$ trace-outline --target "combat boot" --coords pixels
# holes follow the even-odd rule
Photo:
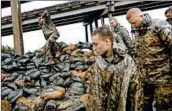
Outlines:
[[[55,60],[54,62],[53,57],[49,57],[49,61],[44,65],[51,65],[55,64]]]

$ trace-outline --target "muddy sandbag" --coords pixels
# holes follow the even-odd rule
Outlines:
[[[30,110],[31,111],[33,108],[35,103],[34,99],[35,100],[35,98],[33,99],[25,98],[26,97],[21,97],[17,99],[16,104],[16,105],[20,105],[21,104],[29,108]]]
[[[35,102],[34,106],[33,111],[43,111],[44,107],[46,103],[46,102],[42,97],[41,99],[40,97],[36,99]]]
[[[24,94],[25,93],[29,95],[34,95],[40,90],[37,88],[27,87],[23,87]]]
[[[41,87],[43,87],[47,86],[47,81],[46,81],[42,78],[41,77],[40,82]]]
[[[65,79],[69,77],[70,76],[69,72],[62,72],[61,71],[60,76]]]
[[[53,75],[49,78],[49,81],[52,82],[59,76],[60,76],[60,72],[57,73]]]
[[[28,71],[24,74],[27,75],[33,79],[34,79],[38,78],[41,74],[39,70],[37,69],[32,69]]]
[[[64,82],[64,79],[62,77],[58,76],[53,82],[54,85],[59,86],[63,86]]]
[[[7,81],[11,82],[15,80],[19,75],[19,73],[12,73],[12,75],[11,76],[4,79],[4,81]]]
[[[1,92],[9,87],[6,86],[1,86]]]
[[[37,68],[41,65],[45,64],[47,62],[45,62],[47,59],[48,58],[43,56],[41,57],[34,56],[32,60],[35,64],[35,65]]]
[[[11,106],[9,102],[10,101],[5,100],[1,100],[1,111],[11,111]]]
[[[34,80],[28,81],[26,81],[22,79],[23,80],[16,80],[15,83],[16,85],[21,87],[32,86],[30,87],[34,86]]]
[[[13,91],[11,88],[5,87],[5,89],[1,90],[1,97],[2,99],[8,96],[8,94],[12,91]]]
[[[60,72],[61,71],[59,67],[57,66],[53,66],[52,69],[57,72]]]
[[[20,96],[21,98],[23,94],[23,90],[22,89],[18,89],[14,91],[12,91],[9,93],[7,99],[11,102],[9,103],[14,103]]]
[[[76,47],[80,49],[92,49],[92,47],[90,43],[82,42],[78,41],[80,42],[76,44]]]
[[[13,66],[14,65],[3,65],[5,66],[1,66],[1,69],[5,71],[10,72],[17,67]]]
[[[15,83],[14,82],[12,83],[7,84],[7,87],[11,88],[13,90],[17,90],[17,87]]]
[[[36,87],[41,87],[40,80],[37,80],[34,85]]]
[[[64,82],[63,86],[65,87],[69,87],[73,82],[72,78],[70,77],[68,77]]]
[[[4,63],[2,65],[4,64],[7,65],[12,63],[13,61],[13,59],[11,58],[7,58],[3,61]]]
[[[80,71],[84,71],[85,70],[85,66],[83,65],[79,65],[75,67],[75,70]]]
[[[63,110],[63,111],[70,107],[74,104],[74,101],[73,101],[69,99],[70,100],[58,100],[56,104],[57,104],[57,110]]]
[[[47,74],[41,74],[41,76],[39,76],[45,80],[47,80],[54,74],[49,73]],[[48,80],[47,82],[49,82]]]
[[[31,61],[30,60],[29,58],[22,57],[18,62],[21,64],[26,64]]]
[[[22,104],[19,104],[15,105],[15,106],[12,111],[30,111],[30,109],[26,106]]]
[[[23,79],[23,75],[18,75],[14,82],[16,82]]]
[[[39,67],[39,70],[44,73],[50,73],[50,69],[46,67]]]
[[[26,66],[26,68],[27,70],[36,68],[35,64],[33,63],[28,63]]]
[[[24,66],[18,66],[18,70],[19,70],[22,71],[20,70],[26,71],[26,67]]]
[[[1,53],[1,57],[3,62],[3,59],[10,58],[12,56],[9,54]]]
[[[56,109],[57,105],[55,100],[49,100],[46,104],[44,110],[45,111],[56,111]]]
[[[45,87],[47,85],[47,81],[46,81],[42,78],[41,78],[35,82],[34,86],[37,87]]]
[[[77,62],[84,62],[84,59],[81,57],[72,57],[71,55],[70,59],[71,63],[75,63],[74,64]]]
[[[59,69],[60,69],[60,71],[66,72],[64,71],[69,71],[70,67],[70,64],[68,63],[60,63],[55,66]]]
[[[74,70],[76,66],[76,64],[71,64],[70,66],[70,70]]]
[[[73,76],[72,79],[74,82],[81,82],[81,83],[85,84],[85,80],[77,76]]]
[[[70,50],[66,50],[62,53],[64,54],[71,55],[72,51]]]
[[[68,72],[70,69],[70,64],[68,63],[64,63],[64,67],[62,71],[64,72]]]
[[[31,81],[31,77],[27,76],[23,76],[23,80],[26,81]]]
[[[70,93],[73,95],[83,95],[85,92],[85,88],[83,84],[79,82],[75,82],[73,83],[72,83],[69,89],[70,89]]]
[[[24,54],[28,56],[27,57],[31,58],[30,59],[34,57],[35,55],[35,53],[33,52],[28,52]]]

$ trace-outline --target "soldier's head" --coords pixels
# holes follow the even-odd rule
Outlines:
[[[113,42],[113,35],[109,28],[107,27],[101,27],[97,28],[97,29],[93,31],[92,36],[92,40],[93,50],[95,54],[95,55],[106,56],[108,55],[106,54],[110,53],[108,52],[112,50]]]
[[[116,18],[112,18],[111,17],[110,22],[111,27],[115,29],[117,27],[118,23]]]
[[[142,11],[138,8],[132,8],[127,12],[126,16],[127,20],[128,20],[132,27],[136,28],[136,29],[140,27],[143,21],[143,16]]]
[[[172,19],[172,8],[170,8],[165,11],[165,15],[167,19]]]

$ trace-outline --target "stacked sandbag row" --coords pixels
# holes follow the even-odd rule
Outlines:
[[[90,51],[91,45],[88,43],[79,42],[78,44],[72,45],[68,45],[62,42],[59,42],[57,47],[56,58],[55,57],[56,64],[50,65],[45,65],[48,60],[46,53],[36,52],[29,52],[24,55],[20,56],[16,55],[12,53],[5,54],[1,54],[2,61],[1,64],[1,68],[4,74],[0,73],[5,77],[3,77],[1,87],[1,99],[6,101],[6,100],[10,102],[11,108],[14,111],[28,111],[32,110],[37,111],[41,110],[50,111],[77,111],[82,110],[86,107],[80,102],[80,97],[87,92],[88,88],[87,77],[88,79],[88,74],[86,71],[93,62],[92,56],[89,52],[85,52],[84,49]]]

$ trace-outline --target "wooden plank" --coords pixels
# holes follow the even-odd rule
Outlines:
[[[20,2],[19,4],[18,0],[11,0],[11,6],[12,18],[13,30],[14,42],[14,46],[15,54],[20,55],[24,54],[23,40],[22,29],[21,21],[20,8]]]

